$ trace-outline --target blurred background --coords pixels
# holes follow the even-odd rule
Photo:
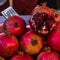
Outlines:
[[[41,3],[47,2],[47,6],[51,8],[53,8],[59,10],[60,10],[60,0],[0,0],[0,12],[7,8],[7,7],[12,6],[18,14],[23,15],[30,15],[32,11],[34,8],[35,7],[38,5],[41,5]],[[1,16],[1,12],[0,14]]]

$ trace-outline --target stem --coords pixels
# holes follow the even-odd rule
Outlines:
[[[18,23],[16,21],[14,24],[14,27],[18,27]]]
[[[34,47],[37,43],[38,43],[36,39],[32,39],[32,42],[31,42]]]

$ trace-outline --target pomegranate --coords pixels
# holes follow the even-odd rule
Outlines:
[[[9,57],[15,54],[18,50],[18,41],[16,37],[12,35],[8,35],[4,33],[1,33],[0,36],[0,56],[7,57]]]
[[[48,38],[48,45],[54,50],[60,52],[60,30],[58,29],[56,30],[54,30],[50,35]]]
[[[58,53],[57,53],[53,51],[45,51],[43,52],[42,52],[38,55],[37,60],[60,60],[59,57]]]
[[[4,23],[0,24],[0,33],[4,32],[3,28],[3,24]]]
[[[44,12],[40,12],[42,13],[38,12],[36,13],[33,15],[32,15],[30,20],[29,21],[31,27],[33,31],[34,31],[40,35],[40,34],[45,35],[46,35],[52,31],[55,26],[55,23],[54,16],[48,14]]]
[[[42,37],[38,35],[31,31],[29,31],[21,37],[20,42],[20,46],[22,49],[23,50],[27,53],[31,55],[33,55],[39,53],[39,50],[40,52],[43,46],[43,41]]]
[[[13,17],[9,17],[8,20],[7,19],[4,23],[4,27],[3,25],[5,32],[8,32],[15,35],[15,36],[19,36],[23,34],[26,28],[26,24],[24,20],[25,19],[20,18],[22,17],[16,16],[11,16]]]
[[[33,59],[30,55],[26,54],[16,54],[18,55],[14,55],[10,60],[33,60]]]

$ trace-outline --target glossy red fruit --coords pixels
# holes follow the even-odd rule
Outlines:
[[[59,28],[60,30],[60,22],[57,22],[55,27],[57,31]]]
[[[20,18],[22,17],[17,16],[13,16],[9,18],[7,18],[9,19],[4,22],[4,28],[5,32],[8,32],[14,34],[15,36],[19,36],[23,34],[26,28],[26,24],[24,20],[25,19]]]
[[[58,53],[51,51],[46,51],[42,52],[38,55],[37,60],[60,60],[59,57]]]
[[[26,54],[21,55],[23,54],[18,54],[14,56],[9,60],[33,60],[33,59],[30,55]]]
[[[48,44],[52,49],[57,51],[60,52],[60,30],[55,30],[55,32],[54,30],[48,38]]]
[[[43,41],[42,37],[38,35],[31,31],[30,31],[28,32],[24,35],[21,37],[20,42],[20,47],[27,53],[33,55],[39,53],[39,50],[40,52],[43,46]]]
[[[18,50],[18,41],[16,37],[12,35],[6,35],[5,33],[1,33],[0,36],[0,56],[7,57],[9,57],[15,54]]]
[[[4,23],[0,24],[0,33],[4,32],[3,29],[3,24]]]

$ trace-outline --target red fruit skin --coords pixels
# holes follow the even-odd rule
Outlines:
[[[48,44],[52,49],[57,51],[60,52],[60,31],[58,30],[56,30],[52,32],[48,39]]]
[[[59,57],[59,56],[56,52],[50,51],[45,51],[43,52],[42,52],[38,55],[37,60],[60,60]]]
[[[57,22],[55,27],[57,31],[59,28],[60,30],[60,22]]]
[[[3,22],[1,25],[0,23],[0,28],[4,27],[3,26]]]
[[[52,8],[47,7],[45,3],[44,5],[42,4],[41,6],[37,5],[34,9],[33,8],[32,15],[38,12],[42,13],[43,12],[47,13],[48,14],[53,16],[54,14],[54,12],[50,9]]]
[[[8,31],[16,36],[19,36],[23,34],[26,28],[26,24],[24,20],[25,19],[20,18],[22,17],[17,16],[13,16],[9,18],[8,17],[8,21],[7,19],[4,24],[4,28],[5,32]]]
[[[42,37],[38,35],[31,31],[28,31],[26,34],[21,37],[20,42],[20,47],[27,53],[31,55],[33,55],[39,53],[39,50],[40,52],[43,46],[43,41]]]
[[[26,54],[21,55],[23,54],[19,54],[14,56],[9,60],[32,60],[34,59],[30,56]]]
[[[0,33],[4,32],[3,29],[3,24],[4,23],[0,24]]]
[[[18,42],[18,41],[15,36],[11,35],[6,35],[5,33],[1,33],[0,36],[0,56],[7,57],[9,57],[13,55],[18,51],[18,45],[19,47]]]

